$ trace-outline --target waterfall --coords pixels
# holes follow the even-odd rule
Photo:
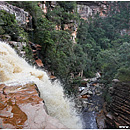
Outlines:
[[[60,122],[66,126],[68,128],[82,128],[82,124],[79,117],[78,117],[74,108],[74,103],[70,102],[70,100],[66,98],[63,92],[63,88],[62,87],[58,81],[56,81],[52,83],[51,82],[46,72],[44,71],[31,66],[22,58],[17,55],[13,48],[12,48],[7,44],[3,42],[0,42],[0,83],[3,83],[9,85],[14,85],[18,84],[23,85],[30,82],[34,82],[37,86],[40,92],[40,96],[44,101],[47,108],[48,112],[49,115],[56,118],[60,120]]]

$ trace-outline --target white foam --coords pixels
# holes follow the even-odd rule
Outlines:
[[[34,67],[30,66],[23,58],[19,57],[13,49],[7,44],[3,42],[0,42],[0,83],[4,83],[10,85],[16,85],[18,84],[23,85],[30,82],[34,82],[37,86],[40,92],[40,96],[42,97],[45,102],[49,115],[50,115],[60,120],[62,124],[64,124],[66,127],[75,129],[76,128],[80,129],[82,126],[79,117],[76,116],[76,113],[74,107],[74,103],[70,102],[69,99],[65,98],[64,97],[63,89],[60,83],[56,81],[53,83],[52,84],[47,74],[43,70],[39,70]]]

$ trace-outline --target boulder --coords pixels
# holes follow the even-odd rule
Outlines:
[[[44,66],[41,60],[42,59],[39,59],[35,60],[35,61],[39,67],[43,67]]]
[[[88,98],[88,96],[86,95],[81,95],[81,98]]]
[[[85,94],[91,95],[94,93],[88,89],[90,88],[85,88],[81,93],[80,95],[87,95]]]
[[[121,82],[117,79],[114,79],[111,81],[116,82]]]
[[[43,98],[42,100],[39,96],[38,90],[35,84],[29,83],[30,84],[20,85],[10,85],[0,84],[0,128],[3,129],[48,129],[46,128],[52,129],[56,129],[61,128],[59,129],[65,128],[65,126],[61,124],[58,120],[54,118],[49,116],[44,108],[45,104],[43,102]]]
[[[80,95],[84,95],[87,94],[88,90],[88,88],[85,88],[81,93]]]
[[[93,92],[89,90],[87,93],[91,95],[93,94]]]

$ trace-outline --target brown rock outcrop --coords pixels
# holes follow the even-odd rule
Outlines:
[[[92,16],[98,13],[100,13],[98,14],[102,17],[106,17],[108,12],[108,8],[109,6],[108,2],[102,1],[77,1],[77,11],[81,17],[82,19],[87,20],[89,16]]]
[[[56,129],[60,128],[61,129],[66,127],[60,123],[57,119],[53,118],[48,115],[47,114],[44,108],[44,104],[43,101],[38,95],[37,87],[33,84],[19,85],[9,85],[1,84],[0,87],[0,128],[5,129],[7,128],[12,129],[12,128],[15,129],[19,128],[22,129],[44,129],[42,128]]]
[[[38,59],[35,61],[39,67],[43,67],[43,64],[41,60],[39,59]]]
[[[41,67],[39,68],[44,67],[42,60],[39,58],[39,55],[42,48],[42,46],[38,44],[35,44],[29,41],[29,44],[32,49],[33,55],[34,61],[35,59],[34,64],[36,64],[38,68],[39,67]]]

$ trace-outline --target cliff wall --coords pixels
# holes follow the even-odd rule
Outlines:
[[[29,21],[29,13],[20,8],[17,7],[9,4],[7,2],[1,1],[0,2],[0,10],[5,10],[7,12],[11,14],[14,14],[16,17],[16,19],[19,24],[19,25],[23,25],[28,23]]]
[[[95,14],[100,13],[98,14],[102,17],[106,17],[107,15],[109,4],[107,2],[103,1],[102,2],[98,1],[89,1],[85,2],[87,1],[81,1],[83,2],[78,1],[77,4],[77,12],[78,12],[82,19],[87,20],[89,16],[92,16],[92,18]]]
[[[110,92],[111,94],[112,100],[110,104],[111,105],[106,105],[108,104],[104,103],[104,107],[102,111],[98,114],[97,118],[97,122],[98,126],[100,129],[105,128],[115,128],[113,129],[118,128],[118,129],[121,128],[129,128],[130,126],[130,83],[116,82],[114,82],[113,85],[114,86],[110,88]]]
[[[106,114],[106,123],[109,128],[120,128],[120,126],[130,126],[130,83],[124,83],[118,82],[114,82],[113,85],[112,99],[112,103],[110,105],[110,109],[109,107],[110,112]]]

